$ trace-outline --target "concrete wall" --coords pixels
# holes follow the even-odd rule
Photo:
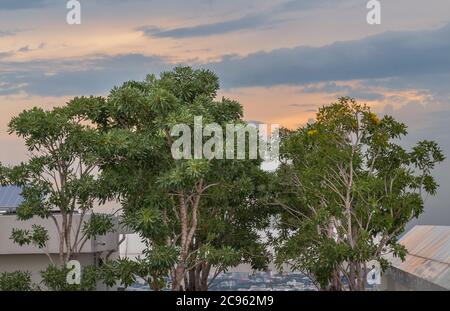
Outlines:
[[[27,271],[31,273],[33,282],[37,284],[41,282],[40,272],[47,268],[51,262],[44,250],[32,245],[21,246],[13,242],[10,238],[13,228],[24,229],[30,230],[33,224],[40,225],[47,229],[50,237],[45,250],[57,265],[59,262],[59,238],[55,224],[52,219],[43,219],[36,217],[28,221],[18,221],[15,215],[4,215],[0,217],[0,272]],[[98,236],[87,241],[81,252],[76,259],[80,262],[82,266],[97,265],[96,258],[100,258],[111,252],[110,259],[116,259],[119,255],[119,233],[115,232],[102,236]],[[80,215],[74,215],[74,224],[77,225],[80,221]],[[98,290],[106,290],[107,288],[99,285]],[[59,222],[61,219],[61,215],[55,215]],[[74,227],[72,234],[73,239],[76,233]],[[90,216],[85,216],[84,221],[88,221]]]
[[[52,219],[43,219],[35,217],[28,221],[18,221],[15,215],[4,215],[0,217],[0,255],[25,254],[42,254],[42,250],[33,245],[23,246],[16,244],[10,239],[11,233],[14,228],[31,230],[33,224],[40,225],[46,228],[50,237],[47,247],[47,251],[52,254],[56,254],[59,253],[59,238],[56,226]],[[118,239],[119,233],[110,233],[104,236],[98,236],[94,239],[88,240],[80,253],[88,253],[99,252],[118,249]],[[81,220],[79,215],[75,215],[73,220],[74,226],[72,233],[72,239],[74,239],[76,232],[76,228]],[[56,214],[55,216],[59,223],[61,223],[61,215]],[[86,215],[83,221],[89,221],[90,216]]]
[[[394,267],[390,267],[382,276],[380,290],[387,291],[442,291],[446,289],[438,285],[426,280],[401,270]]]

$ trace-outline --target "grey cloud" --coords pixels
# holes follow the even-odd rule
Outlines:
[[[220,78],[222,86],[226,88],[256,86],[290,85],[304,85],[304,92],[324,92],[380,99],[382,95],[374,93],[371,89],[378,84],[389,88],[413,85],[424,85],[434,89],[445,97],[450,74],[450,25],[436,30],[411,32],[389,32],[355,41],[340,42],[316,48],[302,46],[252,54],[245,57],[228,56],[217,62],[207,64],[189,63],[196,67],[204,67],[214,70]],[[113,81],[118,82],[128,78],[142,77],[146,73],[159,71],[173,66],[160,57],[130,54],[119,56],[89,57],[83,60],[56,60],[9,63],[0,62],[0,81],[19,84],[27,84],[25,91],[39,94],[54,93],[63,94],[68,90],[73,95],[76,89],[82,93],[104,91],[108,89]],[[366,87],[354,89],[348,86],[337,85],[334,81],[365,80]],[[57,70],[55,74],[49,75],[45,73]],[[56,89],[53,84],[61,86]]]
[[[0,37],[4,37],[14,35],[14,32],[5,30],[0,30]]]
[[[29,9],[42,8],[47,6],[52,3],[53,3],[53,0],[0,0],[0,10],[12,10]]]
[[[182,27],[171,29],[163,29],[157,26],[142,26],[136,30],[141,31],[148,37],[172,38],[179,38],[202,37],[224,34],[239,31],[264,27],[269,27],[284,21],[278,17],[279,14],[310,10],[311,9],[322,8],[328,6],[339,6],[346,3],[353,3],[357,0],[295,0],[282,2],[268,10],[250,15],[248,15],[238,18],[220,22],[199,25],[187,27]]]
[[[385,97],[385,95],[381,93],[371,92],[364,91],[358,90],[353,90],[342,95],[347,96],[349,96],[357,99],[366,100],[383,100]]]
[[[40,43],[38,46],[34,47],[34,48],[29,45],[24,46],[18,49],[17,52],[22,53],[30,52],[36,50],[42,49],[45,48],[46,44],[44,43]]]
[[[437,30],[412,32],[389,32],[354,41],[339,42],[316,48],[302,46],[252,54],[241,58],[225,59],[207,66],[217,72],[224,82],[226,87],[260,86],[307,84],[319,82],[342,81],[360,79],[372,79],[392,77],[410,77],[416,75],[450,73],[450,24]]]
[[[18,52],[27,52],[31,51],[30,47],[27,45],[28,46],[24,46],[18,49]]]
[[[0,38],[3,37],[15,36],[15,35],[24,31],[26,30],[22,29],[2,29],[4,30],[0,30]]]
[[[140,27],[138,30],[143,32],[147,36],[165,38],[182,38],[197,37],[217,35],[249,29],[252,29],[273,24],[274,22],[264,15],[254,15],[216,23],[205,24],[189,27],[184,27],[166,30],[153,26],[148,26]]]
[[[322,92],[329,93],[337,93],[347,91],[352,91],[352,87],[348,85],[339,85],[335,82],[329,82],[322,84],[318,84],[308,85],[302,88],[302,92],[307,93],[324,93]]]
[[[3,58],[9,57],[14,54],[11,52],[0,52],[0,60]]]
[[[310,85],[301,88],[301,92],[306,93],[322,93],[335,94],[339,96],[349,96],[357,99],[372,100],[380,100],[384,99],[384,95],[381,93],[374,92],[369,85],[358,85],[354,86],[350,85],[340,85],[335,82],[325,82],[327,83],[322,83]]]
[[[80,95],[101,94],[107,93],[113,85],[117,85],[126,80],[136,79],[139,80],[145,78],[146,74],[150,73],[159,72],[169,68],[162,58],[155,56],[145,56],[138,54],[130,54],[111,57],[102,55],[92,56],[86,59],[80,60],[36,61],[24,62],[18,63],[14,62],[0,63],[0,82],[9,86],[0,88],[0,95],[15,93],[19,91],[23,91],[30,94],[48,96]],[[23,68],[14,72],[13,68]],[[55,67],[58,71],[54,73]]]
[[[412,89],[425,90],[433,96],[436,101],[444,102],[450,100],[450,89],[449,85],[450,81],[450,72],[448,73],[432,73],[420,75],[412,75],[405,78],[401,77],[397,77],[378,79],[363,81],[362,84],[368,87],[379,87],[391,89]]]
[[[327,7],[334,7],[349,3],[355,3],[355,0],[295,0],[282,3],[276,8],[279,11],[288,12],[297,11],[301,11],[315,9]]]

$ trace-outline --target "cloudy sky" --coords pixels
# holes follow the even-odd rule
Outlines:
[[[293,128],[303,124],[313,117],[316,109],[340,96],[349,95],[369,104],[378,114],[389,113],[408,124],[410,134],[403,144],[409,146],[419,139],[434,139],[441,144],[446,154],[450,155],[450,0],[382,0],[382,25],[367,25],[366,18],[368,0],[130,0],[80,0],[82,8],[82,25],[66,24],[66,0],[0,0],[0,162],[13,165],[27,156],[21,140],[7,134],[6,124],[13,115],[34,106],[49,108],[63,104],[70,98],[77,95],[106,94],[112,86],[130,79],[143,79],[147,73],[158,73],[180,63],[213,69],[221,79],[222,95],[239,100],[244,106],[246,119],[279,124]],[[425,224],[450,224],[450,163],[445,163],[436,171],[441,187],[438,197],[427,199],[427,210],[418,222]]]

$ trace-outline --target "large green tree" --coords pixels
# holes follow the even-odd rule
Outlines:
[[[407,126],[387,115],[380,119],[367,107],[350,98],[341,98],[337,103],[319,109],[316,122],[292,131],[285,130],[282,136],[281,151],[282,163],[274,176],[276,193],[273,202],[282,209],[277,222],[280,235],[275,237],[278,264],[287,263],[309,275],[319,288],[329,290],[365,290],[366,277],[373,264],[378,262],[384,270],[390,265],[383,255],[389,253],[403,258],[407,250],[397,240],[408,222],[422,213],[424,206],[422,194],[435,194],[438,186],[431,174],[436,164],[444,160],[441,150],[434,141],[420,141],[408,152],[398,143],[407,133]]]
[[[178,67],[171,71],[161,73],[159,79],[151,74],[142,82],[130,81],[112,89],[107,99],[102,103],[92,98],[77,98],[67,108],[88,122],[94,124],[103,136],[100,152],[103,189],[109,189],[104,199],[118,198],[122,203],[124,220],[127,225],[140,235],[147,248],[140,262],[138,275],[145,278],[154,289],[162,289],[164,277],[170,274],[173,290],[191,289],[207,289],[206,280],[213,265],[221,272],[227,267],[239,264],[242,260],[250,262],[253,255],[266,256],[253,227],[238,223],[244,216],[238,212],[253,213],[253,217],[265,217],[256,207],[255,200],[249,200],[257,192],[251,176],[261,176],[260,160],[232,160],[198,154],[193,150],[182,149],[186,159],[175,159],[173,149],[176,138],[172,130],[182,123],[193,130],[195,117],[202,117],[203,124],[216,123],[216,131],[224,133],[226,124],[245,124],[242,120],[242,108],[237,102],[223,98],[219,101],[215,100],[219,87],[218,78],[209,70],[194,70],[189,67]],[[214,154],[225,154],[225,144],[211,143],[210,147]],[[219,133],[212,131],[209,137],[199,136],[202,144],[213,139]],[[241,243],[226,237],[226,232],[246,239]],[[256,219],[249,223],[261,225],[264,221]],[[126,268],[135,264],[128,262],[121,262]],[[237,225],[231,228],[232,222]]]
[[[102,192],[98,175],[98,169],[99,161],[97,157],[99,144],[101,137],[96,129],[88,124],[83,123],[81,118],[75,115],[66,107],[58,108],[48,111],[38,108],[25,111],[12,119],[9,124],[9,132],[24,139],[30,156],[29,160],[13,167],[1,167],[1,183],[6,184],[21,186],[23,201],[17,209],[17,218],[22,221],[30,221],[35,217],[52,220],[58,234],[57,239],[59,246],[59,257],[56,261],[46,250],[46,246],[49,239],[48,228],[34,224],[30,230],[14,229],[10,237],[19,245],[33,244],[42,249],[48,256],[50,262],[63,268],[70,259],[76,259],[86,242],[93,236],[97,234],[104,234],[113,229],[113,224],[110,218],[93,214],[95,202]],[[92,98],[93,101],[102,100]]]

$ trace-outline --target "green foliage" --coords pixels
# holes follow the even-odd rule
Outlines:
[[[423,212],[422,193],[435,194],[438,186],[431,174],[436,165],[445,159],[441,150],[435,142],[426,141],[420,142],[409,152],[396,142],[407,134],[407,126],[386,115],[380,119],[366,106],[359,104],[351,98],[342,98],[336,103],[319,109],[316,122],[293,131],[283,130],[281,147],[282,163],[274,176],[273,199],[281,209],[278,220],[279,236],[273,238],[277,251],[277,264],[289,263],[310,275],[322,289],[343,289],[340,278],[346,278],[351,289],[364,290],[367,261],[378,260],[384,269],[388,264],[382,255],[388,251],[401,258],[405,257],[405,250],[396,239],[409,221]]]
[[[10,237],[13,241],[21,246],[31,244],[36,246],[40,248],[45,248],[46,244],[49,239],[48,231],[42,226],[33,224],[32,226],[32,230],[17,229],[13,229]]]
[[[112,216],[107,214],[97,214],[93,213],[88,221],[83,223],[82,231],[88,239],[96,236],[106,235],[107,233],[114,232],[115,228],[115,224]]]
[[[31,291],[40,289],[32,283],[31,278],[31,274],[28,272],[16,271],[14,272],[4,272],[0,274],[0,291]]]
[[[47,269],[41,272],[42,282],[41,282],[45,289],[52,291],[91,291],[95,290],[97,283],[101,278],[99,274],[98,268],[91,266],[87,266],[82,269],[81,278],[81,284],[69,284],[67,281],[67,276],[70,271],[70,269],[53,265],[49,265]]]
[[[118,200],[123,206],[123,224],[138,233],[147,247],[143,257],[136,262],[125,260],[109,261],[97,273],[110,285],[117,279],[127,286],[137,277],[145,278],[154,289],[162,289],[162,280],[179,267],[205,266],[205,276],[212,265],[223,271],[242,262],[249,263],[256,269],[264,269],[269,261],[269,255],[263,242],[259,238],[258,232],[266,228],[270,218],[270,210],[263,205],[259,199],[265,195],[268,176],[260,170],[261,160],[174,160],[171,150],[173,140],[170,131],[174,125],[182,123],[193,126],[195,116],[202,116],[204,124],[215,122],[223,128],[229,123],[244,124],[242,106],[237,102],[226,98],[216,99],[219,88],[218,76],[208,70],[195,70],[189,67],[176,67],[172,71],[160,73],[159,78],[151,74],[143,81],[129,81],[113,88],[107,97],[76,97],[64,106],[48,111],[38,108],[25,111],[10,121],[10,133],[22,137],[33,156],[29,161],[12,168],[1,167],[0,181],[5,184],[15,184],[23,187],[24,201],[16,212],[20,220],[29,220],[36,216],[43,218],[53,218],[52,210],[60,211],[63,219],[69,220],[77,213],[90,215],[95,202],[103,203],[109,200]],[[61,264],[76,255],[83,240],[112,231],[115,226],[108,216],[92,215],[89,221],[82,224],[80,238],[71,245],[64,245],[68,239],[61,236],[60,241],[66,253],[60,254]],[[31,231],[15,230],[11,237],[21,245],[34,243],[43,247],[44,231],[35,228]],[[54,267],[43,273],[50,289],[66,289],[59,281],[65,271]],[[66,221],[66,233],[77,229]],[[183,205],[187,212],[182,212]]]
[[[117,198],[122,202],[124,224],[139,234],[147,247],[144,257],[139,260],[140,269],[127,262],[110,263],[111,271],[123,269],[147,280],[157,288],[161,288],[160,280],[179,264],[190,266],[199,259],[200,249],[208,247],[212,254],[222,252],[222,256],[207,257],[219,265],[218,259],[222,258],[221,269],[239,264],[238,257],[247,262],[254,262],[256,267],[264,267],[267,261],[267,255],[258,239],[256,231],[268,222],[261,219],[267,216],[267,212],[256,204],[256,179],[261,178],[260,161],[196,160],[174,160],[171,151],[173,139],[170,134],[171,127],[181,123],[193,126],[194,116],[202,116],[204,124],[214,122],[223,127],[228,123],[242,123],[242,108],[237,102],[227,99],[215,100],[219,86],[217,77],[209,70],[194,70],[188,67],[177,67],[171,71],[161,73],[160,78],[150,75],[142,82],[130,81],[112,89],[107,99],[98,103],[97,109],[87,101],[70,102],[68,110],[77,111],[79,117],[90,123],[95,124],[102,134],[101,143],[102,148],[98,150],[102,170],[101,181],[105,199]],[[198,241],[186,251],[187,244],[182,244],[180,235],[186,234],[181,223],[184,216],[188,227],[195,226],[193,240]],[[182,216],[180,212],[180,198],[186,200],[188,215]],[[194,211],[193,203],[196,199],[200,197],[198,211]],[[196,223],[191,222],[194,217],[199,218]],[[207,192],[203,193],[203,188],[208,188]]]
[[[84,244],[85,240],[96,234],[104,234],[113,230],[113,224],[104,216],[93,215],[88,223],[73,221],[77,216],[82,219],[93,210],[95,201],[104,199],[105,185],[97,172],[100,164],[99,154],[102,149],[103,135],[97,128],[88,122],[83,122],[83,118],[90,117],[99,122],[104,119],[105,114],[102,108],[105,102],[102,98],[92,97],[88,98],[75,98],[65,106],[46,111],[40,108],[35,108],[24,111],[10,121],[9,126],[9,133],[14,134],[23,139],[31,156],[28,161],[13,167],[1,167],[0,171],[2,184],[16,185],[22,188],[23,201],[16,210],[18,219],[24,221],[28,221],[36,217],[44,219],[52,218],[57,231],[60,245],[59,263],[62,267],[67,260],[76,256],[80,250],[79,246]],[[43,249],[49,237],[47,232],[49,228],[33,225],[31,230],[13,230],[11,237],[14,241],[21,245],[33,244]],[[74,232],[79,232],[72,237],[68,237]],[[84,235],[78,234],[81,230]]]
[[[146,248],[143,253],[143,257],[139,257],[135,260],[131,260],[127,258],[118,259],[105,262],[99,270],[100,279],[108,286],[112,286],[119,283],[126,288],[135,283],[138,278],[145,280],[153,287],[153,289],[159,290],[164,288],[166,284],[164,278],[168,276],[170,269],[176,264],[178,256],[179,255],[176,249],[168,246],[156,246],[152,248]]]
[[[139,271],[138,275],[143,278],[146,278],[146,276],[150,276],[155,279],[161,279],[168,275],[168,273],[172,267],[176,264],[179,254],[176,248],[171,246],[161,245],[156,245],[153,247],[148,247],[143,251],[144,257],[138,259],[139,267]]]
[[[220,249],[209,247],[211,246],[207,245],[202,247],[199,251],[199,257],[204,259],[207,262],[214,266],[234,267],[240,264],[242,259],[240,252],[235,250],[229,246],[226,246]]]
[[[136,273],[139,267],[136,261],[132,261],[126,258],[113,261],[109,261],[104,263],[99,271],[100,271],[100,276],[104,283],[108,286],[112,286],[116,285],[119,280],[123,286],[128,287],[136,282]]]
[[[208,196],[204,200],[203,210],[206,216],[201,218],[196,237],[197,244],[202,246],[210,252],[211,256],[207,261],[218,267],[234,267],[241,263],[248,263],[256,270],[263,270],[267,268],[270,257],[265,245],[260,239],[259,234],[268,227],[271,214],[271,210],[265,206],[265,198],[269,177],[265,172],[261,171],[258,165],[249,161],[232,161],[224,160],[233,163],[228,163],[222,169],[218,170],[217,180],[221,181],[220,185],[211,189]],[[214,256],[214,254],[221,254],[224,256]],[[222,264],[217,259],[222,258]]]

